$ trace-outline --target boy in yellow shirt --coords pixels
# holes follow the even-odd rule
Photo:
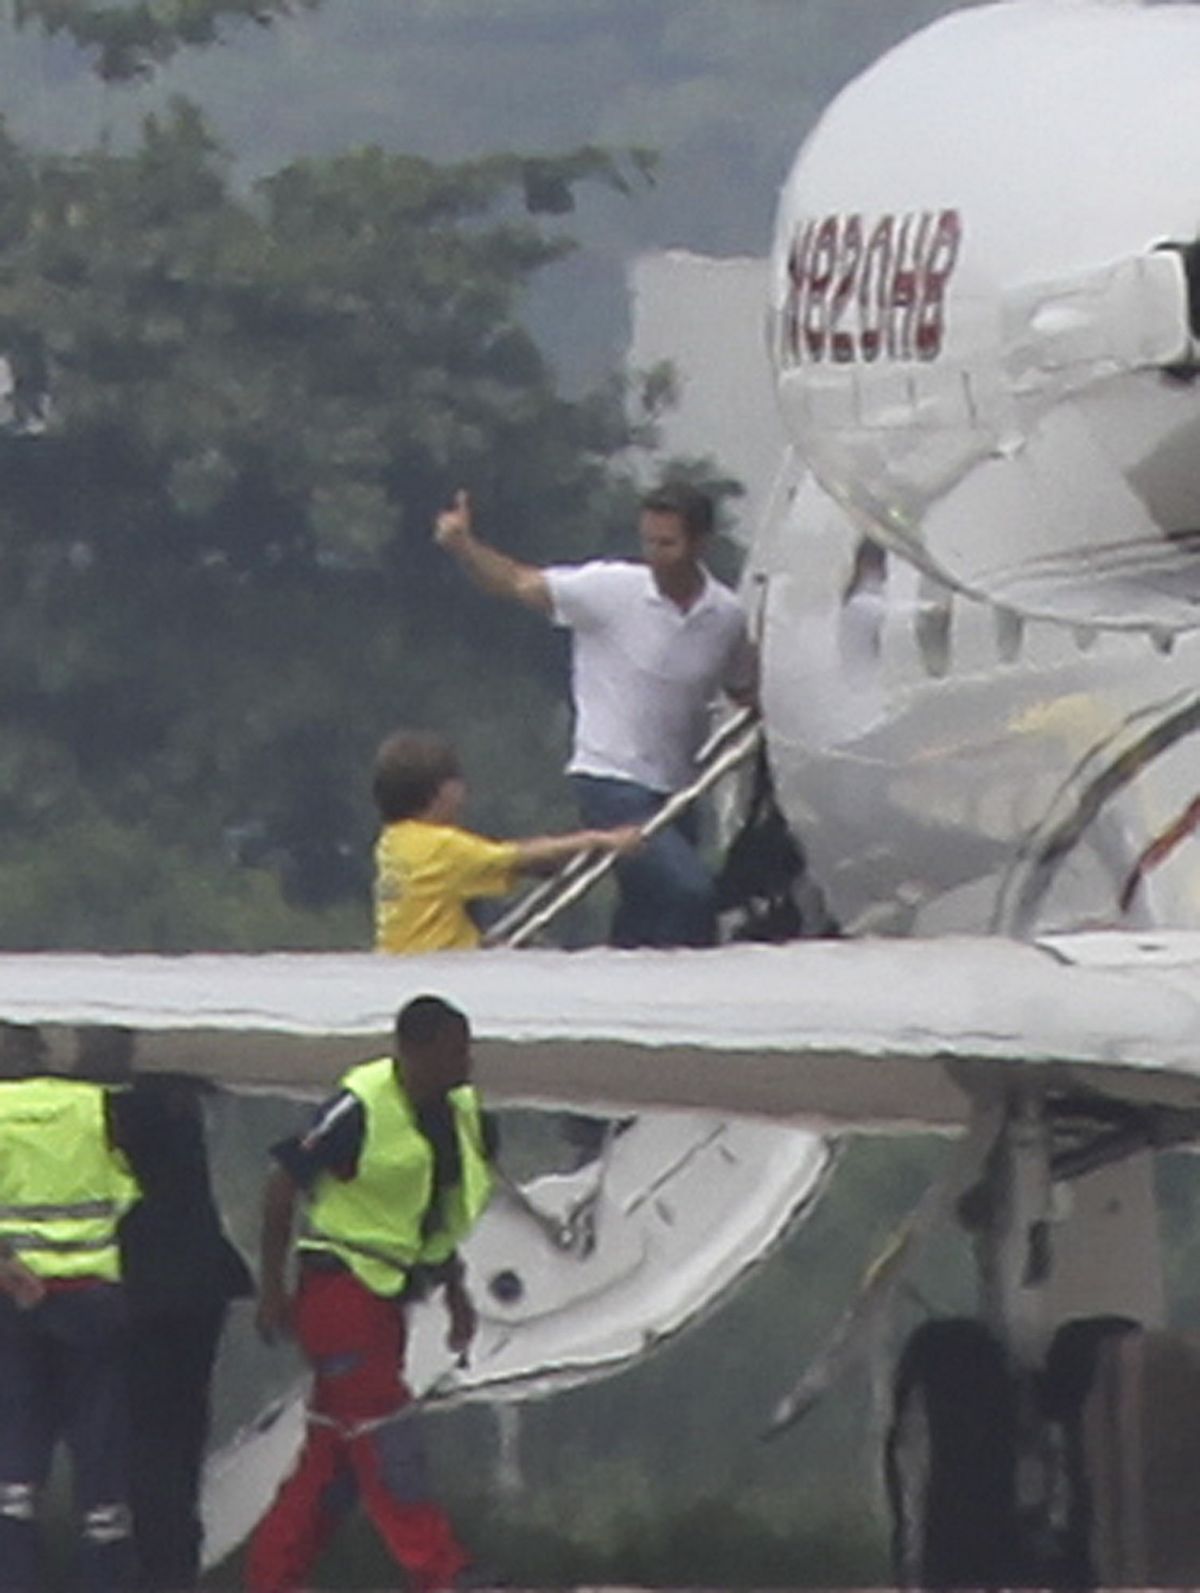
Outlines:
[[[478,947],[481,936],[466,907],[475,898],[505,895],[514,888],[521,874],[547,872],[581,850],[629,851],[639,842],[636,825],[509,841],[493,841],[461,828],[457,822],[465,802],[466,786],[456,753],[446,738],[426,732],[398,731],[383,741],[375,760],[373,792],[383,825],[375,850],[375,950],[390,953],[419,953]]]

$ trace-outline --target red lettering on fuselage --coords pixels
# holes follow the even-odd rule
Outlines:
[[[780,320],[780,355],[783,364],[926,361],[936,360],[944,348],[948,289],[959,259],[963,225],[957,209],[865,218],[857,213],[802,220],[797,224],[788,256],[785,299]]]

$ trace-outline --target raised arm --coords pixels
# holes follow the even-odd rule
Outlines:
[[[554,611],[549,585],[542,570],[538,567],[522,563],[484,544],[474,535],[469,494],[460,488],[456,493],[453,506],[437,515],[434,533],[435,542],[450,554],[475,583],[489,594],[517,602],[548,617]]]

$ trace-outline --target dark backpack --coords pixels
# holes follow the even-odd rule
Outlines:
[[[765,750],[761,745],[756,757],[751,795],[744,820],[728,847],[716,880],[717,911],[741,914],[730,935],[730,940],[779,943],[798,938],[836,935],[838,930],[807,875],[807,862],[803,847],[791,832],[777,804]],[[802,890],[807,899],[803,910],[796,894]]]

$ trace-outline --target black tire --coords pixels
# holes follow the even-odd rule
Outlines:
[[[1015,1395],[1001,1346],[982,1324],[968,1318],[926,1322],[911,1335],[900,1358],[895,1380],[893,1416],[885,1443],[885,1481],[892,1522],[893,1569],[897,1586],[930,1588],[990,1588],[1020,1585],[1015,1483]]]
[[[1065,1472],[1066,1519],[1059,1536],[1057,1564],[1045,1568],[1057,1586],[1086,1589],[1096,1582],[1092,1560],[1093,1504],[1086,1469],[1082,1427],[1083,1406],[1091,1389],[1100,1352],[1105,1343],[1141,1329],[1138,1321],[1117,1314],[1071,1319],[1058,1328],[1051,1342],[1040,1383],[1039,1402],[1044,1420],[1058,1426],[1062,1437],[1058,1452]]]

